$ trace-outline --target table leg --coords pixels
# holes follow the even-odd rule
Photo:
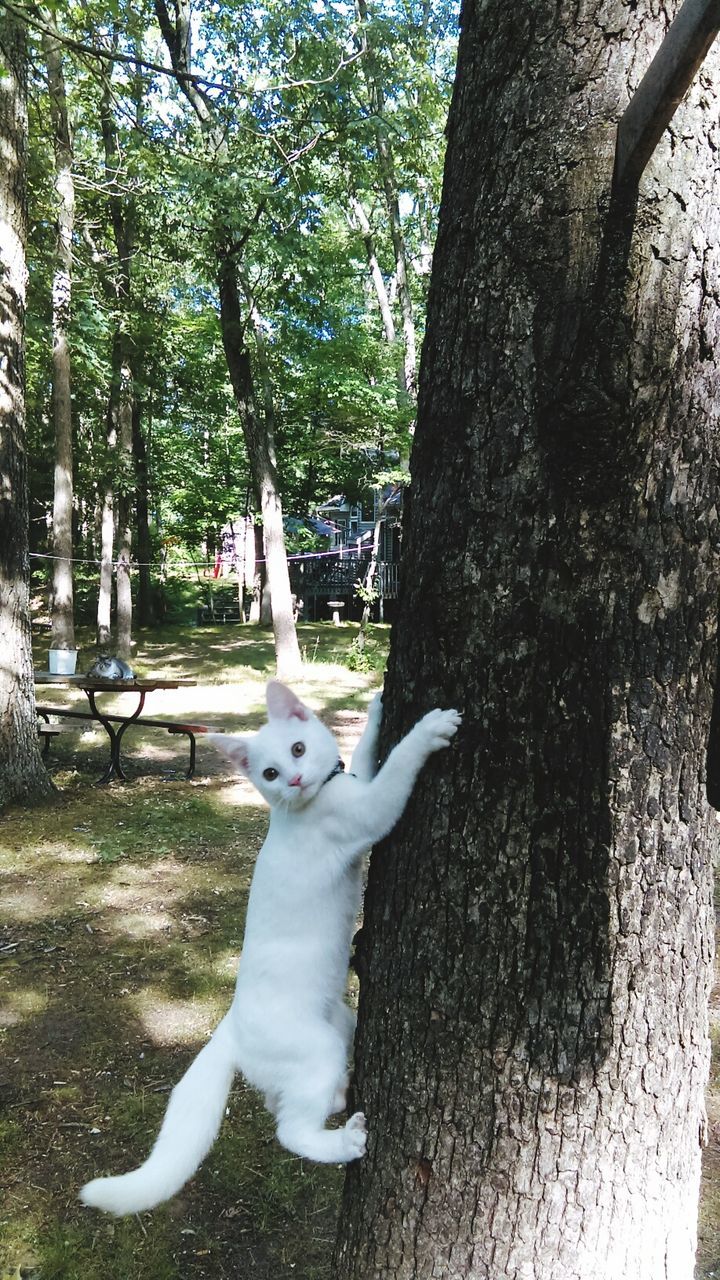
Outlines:
[[[122,767],[121,758],[121,743],[124,732],[140,715],[144,705],[146,695],[144,690],[140,691],[138,695],[139,700],[136,709],[120,725],[118,729],[105,717],[97,706],[94,689],[85,689],[92,712],[93,717],[102,723],[108,735],[110,746],[110,757],[106,769],[97,781],[98,785],[108,783],[114,776],[126,781],[126,775]],[[120,682],[117,691],[122,692]]]
[[[42,758],[46,759],[49,753],[50,739],[49,735],[45,735],[42,750]],[[38,717],[43,719],[46,725],[49,725],[49,716],[46,712],[40,711],[36,709],[36,713]]]

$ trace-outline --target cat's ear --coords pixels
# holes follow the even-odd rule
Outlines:
[[[271,680],[267,684],[266,696],[269,719],[288,719],[295,717],[303,721],[307,721],[311,714],[308,708],[302,703],[291,689],[279,681]]]
[[[227,756],[241,773],[247,774],[249,770],[249,739],[238,735],[215,733],[209,733],[207,737],[221,752]]]

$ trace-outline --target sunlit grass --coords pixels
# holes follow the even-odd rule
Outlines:
[[[21,991],[11,991],[6,994],[0,1007],[0,1028],[13,1026],[25,1019],[41,1013],[48,1006],[49,998],[48,993],[35,990],[25,990]]]

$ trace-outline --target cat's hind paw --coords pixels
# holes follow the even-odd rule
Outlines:
[[[366,1116],[361,1112],[356,1112],[350,1118],[344,1127],[343,1132],[345,1138],[346,1160],[349,1161],[360,1158],[365,1154],[367,1143],[367,1135]]]
[[[448,746],[455,735],[462,721],[461,713],[454,709],[445,710],[436,708],[424,716],[419,723],[428,743],[428,748],[431,752],[443,749]]]

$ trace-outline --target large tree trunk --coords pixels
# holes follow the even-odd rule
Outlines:
[[[72,147],[59,39],[47,32],[43,36],[43,48],[46,61],[55,155],[55,187],[57,206],[56,262],[53,283],[53,367],[52,400],[55,435],[55,462],[52,540],[52,644],[54,648],[75,649],[72,556],[73,476],[73,448],[71,394],[71,366],[68,333],[70,318],[72,271],[72,244],[75,202]]]
[[[0,664],[0,808],[15,800],[46,797],[53,789],[40,758],[35,711],[29,597],[28,514],[24,381],[25,352],[24,337],[27,274],[25,252],[27,233],[26,202],[27,132],[25,25],[5,13],[0,44],[0,300],[0,604],[0,635],[2,639],[2,660]]]
[[[705,759],[716,652],[720,376],[714,358],[720,291],[717,118],[717,52],[651,162],[636,206],[608,212],[615,124],[665,31],[665,12],[640,5],[469,2],[465,6],[423,365],[403,581],[386,695],[385,746],[432,704],[457,705],[465,714],[457,745],[431,762],[399,830],[372,858],[359,960],[361,987],[354,1104],[369,1116],[369,1156],[348,1170],[334,1275],[340,1280],[691,1280],[709,1047],[706,1008],[712,953],[711,866],[718,825],[705,796]]]

